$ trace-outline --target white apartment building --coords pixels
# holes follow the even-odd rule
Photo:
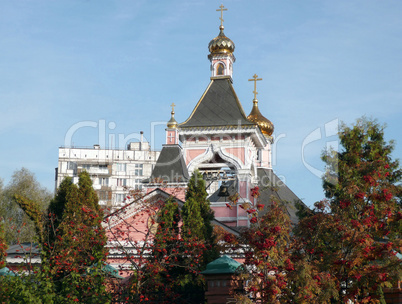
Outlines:
[[[99,197],[99,202],[101,206],[107,207],[113,210],[124,205],[125,198],[128,194],[128,191],[133,189],[142,190],[142,180],[150,177],[155,164],[161,151],[151,151],[150,146],[148,142],[134,142],[128,144],[127,150],[103,149],[98,145],[94,145],[93,148],[59,147],[59,155],[58,168],[56,168],[56,177],[55,186],[58,187],[64,178],[68,176],[72,177],[74,183],[78,183],[78,176],[84,169],[90,174],[94,187]]]

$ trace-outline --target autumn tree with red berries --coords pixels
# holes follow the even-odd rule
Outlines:
[[[15,195],[15,200],[34,223],[38,242],[41,249],[41,266],[38,280],[52,290],[52,300],[56,303],[72,303],[76,302],[85,303],[108,303],[110,296],[105,290],[104,281],[105,276],[102,270],[107,258],[106,238],[105,231],[102,226],[103,212],[98,203],[98,197],[93,189],[91,180],[87,172],[82,172],[79,176],[78,186],[72,183],[70,178],[65,179],[61,184],[55,197],[51,203],[46,213],[42,213],[35,202],[19,195]]]
[[[394,147],[393,142],[385,142],[383,127],[376,122],[361,118],[352,128],[342,124],[339,135],[342,148],[340,152],[328,151],[322,156],[327,168],[323,183],[327,200],[315,204],[315,214],[302,220],[295,233],[304,243],[304,250],[309,256],[309,261],[316,267],[330,275],[336,285],[334,299],[343,303],[349,301],[364,303],[384,303],[383,290],[393,285],[401,276],[401,262],[395,255],[400,251],[402,244],[401,239],[402,223],[401,200],[402,194],[400,182],[402,174],[398,161],[392,160],[391,153]]]
[[[241,248],[245,253],[245,272],[240,276],[248,282],[243,292],[235,295],[245,303],[251,299],[258,303],[346,303],[350,300],[354,303],[384,303],[383,289],[393,286],[402,276],[401,261],[395,256],[401,249],[402,214],[401,207],[402,192],[400,183],[402,174],[398,162],[392,159],[393,142],[385,142],[383,127],[372,121],[361,119],[352,128],[342,124],[339,134],[342,151],[328,151],[322,156],[327,168],[323,183],[327,199],[316,203],[314,210],[301,209],[301,221],[292,229],[290,221],[283,207],[286,203],[272,198],[273,203],[261,202],[255,206],[249,203],[242,203],[241,207],[248,213],[250,220],[250,227],[243,232],[240,238],[227,234],[224,239],[236,248]],[[256,187],[251,190],[251,196],[257,198],[261,190]],[[237,203],[239,197],[233,196],[228,208]],[[266,208],[266,215],[260,216],[261,211]]]

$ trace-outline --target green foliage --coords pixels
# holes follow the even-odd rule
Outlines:
[[[185,203],[182,209],[183,227],[183,237],[189,236],[198,238],[200,240],[204,240],[208,249],[204,255],[203,268],[205,268],[208,263],[219,257],[219,252],[216,245],[216,236],[214,235],[212,223],[214,219],[214,212],[210,207],[210,203],[207,197],[208,195],[205,189],[205,182],[197,169],[193,174],[188,184]]]
[[[28,275],[14,276],[6,276],[0,277],[0,303],[31,304],[53,304],[55,300],[55,295],[52,289],[52,284],[37,274]]]
[[[15,203],[15,196],[18,195],[35,202],[37,209],[43,212],[47,207],[51,198],[50,192],[38,183],[33,173],[23,167],[22,169],[15,171],[9,184],[2,190],[2,183],[0,183],[0,214],[5,226],[5,232],[7,243],[11,245],[20,242],[33,242],[36,235],[36,230],[28,215]]]
[[[36,233],[35,235],[38,239],[39,243],[41,243],[43,234],[43,213],[40,209],[40,206],[35,202],[31,200],[17,194],[15,195],[14,196],[14,200],[19,207],[24,211],[26,216],[30,219]]]
[[[182,210],[183,218],[183,227],[182,225],[183,238],[187,240],[193,238],[197,238],[200,240],[204,240],[204,232],[205,230],[203,218],[201,216],[201,212],[199,203],[193,198],[188,198],[185,203]]]
[[[51,201],[49,205],[48,212],[52,214],[54,219],[53,225],[56,230],[58,226],[61,221],[66,207],[68,194],[71,190],[72,186],[72,181],[71,177],[66,177],[60,184],[60,185],[57,190],[57,192],[55,196]]]
[[[180,232],[179,227],[179,223],[181,219],[180,211],[177,203],[171,197],[163,206],[158,213],[157,223],[158,223],[157,233],[155,235],[154,241],[155,247],[160,249],[163,248],[167,248],[171,250],[169,242],[166,242],[164,235],[168,234],[170,239],[174,240],[178,238]]]

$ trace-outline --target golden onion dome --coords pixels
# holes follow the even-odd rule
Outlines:
[[[247,119],[257,124],[260,128],[263,134],[269,136],[269,137],[273,134],[274,128],[274,126],[272,122],[263,116],[259,110],[258,105],[258,100],[254,98],[253,103],[253,107]]]
[[[171,115],[171,117],[167,124],[167,127],[171,129],[176,129],[178,125],[177,121],[175,120],[174,115],[175,114],[174,110],[172,110]]]
[[[235,46],[235,45],[232,40],[225,36],[224,31],[223,32],[224,28],[222,24],[220,27],[220,32],[218,36],[211,40],[208,46],[209,50],[211,54],[217,54],[222,53],[226,54],[228,53],[230,54],[234,52]]]
[[[172,109],[171,113],[171,117],[167,124],[167,127],[171,129],[176,129],[178,125],[178,124],[174,117],[175,112],[174,111],[174,107],[176,106],[173,102],[171,105]]]

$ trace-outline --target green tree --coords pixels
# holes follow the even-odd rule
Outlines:
[[[197,169],[193,174],[188,184],[185,203],[182,209],[183,227],[182,226],[183,233],[183,237],[196,238],[200,240],[204,240],[207,248],[206,252],[204,254],[203,262],[201,266],[203,271],[206,265],[219,257],[219,252],[216,245],[216,237],[213,229],[212,222],[214,219],[214,212],[210,207],[210,203],[207,197],[206,186],[201,174]]]
[[[167,253],[169,256],[172,252],[176,253],[175,246],[175,242],[170,242],[179,238],[180,236],[179,222],[181,221],[181,217],[179,207],[177,202],[170,198],[165,203],[158,213],[157,221],[158,225],[156,233],[154,239],[155,248],[158,248],[153,253],[156,258],[160,257],[160,250]],[[166,235],[168,235],[169,239],[166,239]]]
[[[327,201],[316,203],[315,214],[302,220],[296,234],[305,241],[305,251],[310,253],[311,262],[330,274],[336,283],[339,301],[344,302],[349,300],[364,303],[384,303],[382,291],[383,287],[391,287],[401,275],[401,262],[394,256],[401,248],[402,215],[401,210],[401,187],[400,182],[402,174],[398,161],[392,160],[391,153],[394,147],[393,142],[384,141],[384,127],[373,121],[362,118],[352,128],[342,124],[339,134],[342,151],[328,151],[322,156],[327,168],[323,183]]]
[[[182,210],[183,218],[183,227],[182,225],[183,238],[187,240],[196,238],[200,240],[204,240],[204,234],[205,230],[203,218],[201,216],[201,210],[199,203],[192,197],[187,199],[184,205]]]
[[[42,187],[31,172],[25,168],[22,169],[15,171],[9,184],[4,189],[3,194],[1,194],[1,184],[0,187],[0,213],[5,225],[5,231],[6,239],[8,244],[13,244],[25,242],[33,242],[35,237],[35,231],[33,223],[20,207],[16,204],[14,199],[15,195],[19,195],[28,199],[37,204],[38,210],[45,211],[51,199],[51,194],[46,188]]]

